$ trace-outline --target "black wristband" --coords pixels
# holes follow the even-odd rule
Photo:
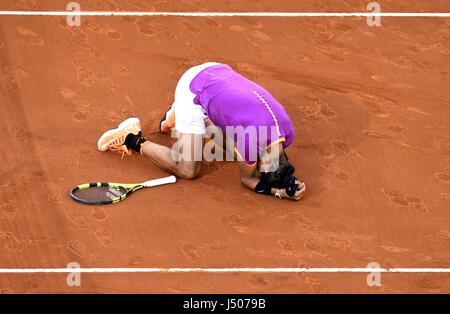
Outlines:
[[[271,190],[272,192],[272,187],[268,185],[262,180],[260,180],[256,187],[254,191],[259,194],[272,195]]]
[[[291,175],[288,179],[284,187],[286,191],[287,194],[291,197],[293,197],[298,189],[298,184],[296,183],[297,179],[296,177]]]

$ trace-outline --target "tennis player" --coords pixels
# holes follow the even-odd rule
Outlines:
[[[148,140],[142,135],[139,118],[130,118],[121,123],[117,128],[105,132],[98,141],[98,150],[103,151],[115,151],[122,154],[122,158],[134,151],[148,158],[158,167],[183,179],[194,179],[200,175],[202,158],[198,158],[198,151],[203,152],[206,137],[212,138],[229,154],[231,148],[233,159],[239,164],[241,184],[259,194],[271,195],[281,199],[300,200],[307,187],[294,176],[295,169],[289,162],[285,150],[293,141],[295,132],[292,122],[282,105],[264,88],[237,73],[229,65],[209,62],[191,68],[183,74],[176,87],[174,102],[161,120],[159,130],[166,134],[171,133],[177,137],[177,145],[171,148],[157,144]],[[216,140],[223,135],[224,141]]]

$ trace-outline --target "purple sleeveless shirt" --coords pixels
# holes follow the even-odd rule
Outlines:
[[[282,141],[284,149],[293,142],[295,130],[291,120],[282,105],[265,89],[237,73],[229,65],[219,64],[208,68],[199,73],[191,82],[190,89],[196,96],[194,103],[202,106],[210,120],[226,134],[235,140],[236,149],[240,156],[248,165],[257,161],[258,153],[272,144]]]

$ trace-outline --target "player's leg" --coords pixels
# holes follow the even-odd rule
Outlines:
[[[193,103],[196,95],[191,92],[190,85],[195,76],[207,67],[215,65],[215,63],[207,63],[190,69],[182,76],[177,85],[175,93],[175,99],[174,103],[161,121],[160,126],[160,130],[164,133],[170,133],[172,130],[179,134],[177,142],[182,151],[176,150],[148,141],[143,137],[139,127],[129,128],[129,120],[125,126],[123,122],[118,128],[106,132],[100,139],[98,143],[99,150],[104,151],[110,150],[122,153],[122,157],[125,155],[130,155],[132,151],[139,152],[148,158],[161,168],[182,178],[193,179],[199,174],[201,166],[203,143],[203,136],[205,133],[205,114],[203,109],[200,105]],[[187,154],[189,148],[193,155]],[[200,157],[196,156],[200,151]]]
[[[191,82],[201,71],[211,66],[217,65],[217,63],[206,63],[191,68],[183,74],[178,83],[175,92],[173,105],[168,110],[160,121],[159,128],[162,133],[176,135],[177,139],[177,143],[174,147],[170,148],[148,141],[142,145],[141,154],[148,158],[159,167],[182,178],[189,179],[195,178],[200,173],[203,147],[203,136],[206,132],[205,123],[205,114],[203,108],[194,102],[196,96],[190,89]]]
[[[172,131],[176,129],[176,121],[180,117],[176,118],[177,111],[178,116],[185,114],[189,115],[186,118],[188,119],[190,115],[189,108],[196,108],[196,110],[200,110],[200,106],[195,104],[194,100],[196,96],[191,92],[190,87],[192,80],[202,71],[210,67],[221,64],[214,62],[208,62],[190,68],[183,74],[177,84],[174,95],[174,101],[171,107],[169,108],[161,119],[158,127],[161,133],[168,134]],[[179,111],[184,111],[182,112],[178,112]]]
[[[141,146],[141,154],[153,162],[158,167],[183,179],[194,179],[199,175],[201,168],[201,164],[203,144],[203,136],[200,134],[181,134],[178,139],[177,143],[171,148],[148,141],[144,142]]]
[[[99,150],[103,152],[108,150],[118,152],[122,154],[122,158],[126,155],[131,155],[132,150],[142,154],[162,169],[184,179],[193,179],[200,173],[202,156],[203,142],[203,134],[179,134],[177,143],[172,149],[146,140],[142,135],[139,118],[130,118],[120,123],[118,127],[107,131],[99,138],[97,145]]]

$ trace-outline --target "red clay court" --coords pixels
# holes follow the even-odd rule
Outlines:
[[[368,27],[365,17],[261,17],[101,16],[81,17],[81,27],[68,27],[65,16],[0,16],[0,126],[3,150],[0,169],[0,269],[65,268],[69,262],[77,262],[84,268],[299,268],[363,268],[373,261],[386,268],[450,268],[450,18],[414,17],[383,17],[381,27]],[[101,133],[129,116],[139,116],[150,139],[170,146],[169,138],[156,133],[159,119],[171,103],[177,80],[188,67],[208,61],[223,62],[268,89],[284,106],[295,124],[297,136],[287,151],[307,189],[304,199],[297,203],[260,196],[240,186],[237,165],[227,162],[205,163],[201,178],[143,191],[116,205],[102,207],[84,206],[71,200],[67,192],[76,184],[93,181],[139,182],[168,175],[137,154],[122,161],[119,155],[98,153],[95,143]],[[6,293],[450,293],[450,273],[385,273],[380,287],[368,287],[365,273],[187,273],[83,273],[81,287],[67,287],[65,273],[0,274],[0,292]],[[197,0],[159,1],[79,0],[83,11],[256,12],[366,12],[367,2],[354,0],[336,1],[209,1]],[[449,12],[450,1],[385,1],[380,1],[383,12]],[[51,0],[6,0],[0,2],[0,11],[64,11],[68,2]]]

